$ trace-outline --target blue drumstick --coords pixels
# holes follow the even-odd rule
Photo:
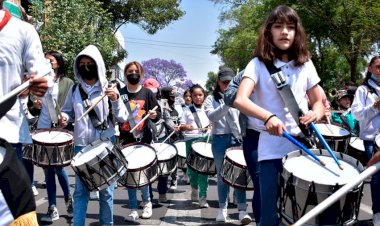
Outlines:
[[[322,165],[325,166],[325,163],[319,158],[311,151],[301,143],[294,138],[290,135],[284,131],[283,131],[282,135],[294,144],[300,148],[313,158],[317,161]]]
[[[328,144],[324,138],[320,133],[319,130],[318,130],[313,122],[311,122],[310,125],[311,127],[314,131],[319,139],[322,143],[323,145],[327,150],[337,164],[340,169],[343,170],[343,168],[333,152]]]

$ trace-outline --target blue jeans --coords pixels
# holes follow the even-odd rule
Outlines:
[[[260,179],[260,190],[261,202],[264,205],[261,205],[261,209],[260,226],[275,226],[279,225],[278,210],[277,200],[278,182],[279,177],[282,170],[282,159],[273,159],[271,160],[265,160],[259,162],[260,166],[259,181]]]
[[[215,163],[218,177],[217,178],[217,185],[219,204],[219,208],[227,208],[228,202],[229,186],[222,181],[221,174],[221,169],[223,162],[226,150],[227,149],[234,146],[238,146],[241,144],[230,134],[225,134],[221,135],[213,135],[212,144],[212,151],[214,158]],[[246,192],[239,189],[235,189],[235,193],[236,197],[238,210],[247,210],[246,197]]]
[[[49,206],[55,205],[56,207],[56,187],[55,174],[57,174],[58,180],[62,188],[64,195],[65,201],[67,201],[70,197],[70,193],[68,177],[67,173],[65,169],[65,168],[49,168],[45,169],[45,177],[47,189],[48,198]]]
[[[77,175],[75,181],[75,188],[73,197],[74,199],[74,226],[84,226],[89,198],[90,193],[86,186],[80,179]],[[99,221],[100,225],[113,225],[113,194],[115,186],[115,182],[108,187],[109,188],[104,189],[99,192],[99,206],[100,204],[99,213]],[[74,153],[76,154],[81,151],[85,147],[81,146],[74,146]]]
[[[252,207],[255,220],[257,224],[260,222],[261,208],[260,186],[259,177],[260,169],[258,161],[258,142],[260,133],[254,130],[248,129],[246,131],[246,136],[243,140],[243,150],[246,163],[251,177],[254,185],[254,191],[252,201]]]
[[[379,171],[373,175],[372,176],[370,184],[371,189],[372,207],[373,214],[380,213],[380,192],[379,194],[380,188],[380,171]],[[376,151],[375,144],[373,141],[370,141],[364,140],[364,144],[365,150],[368,158],[369,160]]]
[[[22,144],[20,143],[15,144],[13,143],[12,145],[16,152],[18,158],[23,164],[27,172],[31,182],[31,185],[34,186],[34,166],[32,162],[27,160],[24,160],[23,157],[22,148]]]
[[[168,176],[162,176],[158,177],[157,189],[159,194],[162,195],[167,193],[168,189],[167,185],[168,183]],[[153,184],[149,184],[149,189],[150,199],[153,200],[153,194],[152,187],[151,185]]]
[[[136,209],[138,208],[137,201],[137,197],[136,193],[137,189],[134,189],[128,188],[128,194],[130,206],[131,209]],[[147,203],[151,201],[150,198],[149,190],[149,186],[147,185],[141,188],[140,189],[142,193],[142,201],[145,203]]]

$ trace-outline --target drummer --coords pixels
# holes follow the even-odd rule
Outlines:
[[[224,157],[227,149],[234,146],[240,146],[242,138],[239,123],[239,111],[224,104],[223,97],[224,91],[234,76],[233,70],[227,67],[221,67],[218,73],[218,78],[214,89],[212,95],[208,96],[205,101],[205,111],[209,119],[212,123],[212,149],[218,177],[217,178],[217,185],[219,204],[219,210],[215,220],[218,222],[228,222],[227,213],[229,186],[224,183],[221,177],[221,169]],[[251,217],[247,214],[246,192],[236,188],[235,191],[239,213],[239,219],[242,225],[247,225],[252,221]]]
[[[49,88],[48,93],[52,94],[41,99],[42,103],[42,107],[37,126],[37,129],[45,129],[58,126],[57,122],[53,125],[50,114],[51,111],[58,117],[58,115],[54,109],[47,109],[50,107],[46,102],[46,98],[53,98],[50,100],[53,104],[57,103],[59,106],[63,106],[68,92],[70,88],[74,83],[70,78],[66,77],[66,70],[64,60],[62,54],[56,51],[50,51],[45,54],[45,57],[50,61],[53,71],[54,71],[53,86]],[[73,216],[73,205],[67,173],[65,168],[45,168],[45,177],[47,189],[48,201],[48,210],[46,215],[42,216],[41,221],[51,223],[54,221],[59,219],[59,214],[57,209],[55,175],[56,174],[63,190],[68,218]]]
[[[152,143],[153,136],[152,131],[155,122],[157,122],[161,117],[160,111],[150,110],[159,105],[158,104],[156,97],[151,90],[146,88],[141,85],[141,81],[144,77],[144,71],[142,65],[136,61],[132,61],[127,64],[124,69],[124,74],[125,78],[124,81],[126,86],[119,90],[124,103],[129,106],[131,113],[134,117],[129,118],[127,122],[123,123],[120,127],[120,139],[123,144],[130,144],[139,141],[148,144]],[[137,203],[136,189],[128,188],[128,194],[131,211],[125,220],[127,221],[134,222],[139,218],[139,214],[137,211],[138,206]],[[152,203],[150,197],[148,184],[140,189],[142,193],[143,202],[142,203],[143,208],[142,217],[144,219],[149,219],[152,215]],[[131,129],[144,118],[145,115],[149,115],[148,119],[140,124],[138,128],[131,133]]]
[[[354,95],[350,93],[346,90],[339,90],[337,95],[334,100],[334,104],[332,105],[336,108],[333,110],[343,111],[340,113],[333,112],[331,116],[332,117],[332,121],[340,124],[345,126],[350,129],[351,134],[354,136],[358,136],[359,134],[359,123],[353,116],[351,110],[351,105],[353,101],[354,97]]]
[[[180,130],[183,131],[184,138],[186,142],[186,155],[188,156],[190,152],[191,144],[193,141],[201,139],[205,140],[207,139],[206,134],[207,128],[210,123],[203,106],[205,96],[205,92],[203,88],[199,84],[195,84],[190,88],[190,92],[192,99],[193,105],[189,106],[190,107],[184,109],[183,115],[180,122]],[[207,208],[210,206],[207,202],[208,176],[204,174],[199,173],[189,168],[188,167],[187,172],[190,179],[191,191],[191,200],[195,202],[199,201],[199,207],[203,208]]]
[[[116,88],[109,88],[106,76],[106,70],[104,62],[100,52],[97,47],[93,45],[89,45],[77,55],[73,65],[74,75],[79,84],[73,85],[68,92],[64,106],[62,108],[62,117],[60,120],[60,126],[66,126],[68,121],[75,121],[74,126],[74,154],[78,153],[87,146],[96,140],[110,138],[114,143],[115,137],[114,138],[115,131],[114,126],[109,116],[111,106],[112,108],[112,113],[116,120],[120,122],[125,122],[128,118],[128,113],[124,105]],[[75,179],[74,202],[74,226],[84,226],[85,222],[88,202],[90,197],[90,193],[86,186],[77,175]],[[99,221],[100,225],[113,225],[113,193],[116,181],[108,187],[103,189],[99,193]],[[84,103],[93,103],[97,100],[106,93],[105,98],[98,103],[94,108],[92,116],[87,115],[78,121],[77,119],[82,116],[86,109]]]

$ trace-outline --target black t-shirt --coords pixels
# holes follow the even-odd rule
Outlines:
[[[138,92],[134,93],[129,93],[126,86],[119,90],[121,97],[124,102],[128,101],[132,112],[135,123],[136,124],[138,123],[144,118],[148,111],[159,105],[155,96],[152,91],[146,88],[142,87]],[[147,143],[149,144],[152,140],[152,134],[151,129],[154,129],[154,123],[160,119],[161,115],[160,110],[156,109],[157,115],[155,120],[148,119],[138,126],[137,133],[141,135],[141,142]],[[132,129],[128,121],[120,125],[120,139],[123,144],[127,144],[139,141],[134,138],[132,133],[128,132]]]

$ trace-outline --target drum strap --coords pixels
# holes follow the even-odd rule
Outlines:
[[[194,106],[192,105],[190,106],[189,107],[189,108],[192,113],[196,124],[198,128],[202,128],[202,125],[197,113],[197,112]]]
[[[92,109],[88,114],[91,121],[93,125],[96,129],[105,130],[109,127],[108,122],[108,116],[102,123],[99,119],[99,118],[94,109]],[[78,84],[78,86],[83,103],[86,109],[87,109],[91,106],[84,103],[87,102],[88,98],[88,96],[86,92],[85,92],[80,84]]]
[[[309,129],[307,129],[305,125],[299,123],[299,117],[303,115],[303,114],[296,101],[293,93],[289,86],[287,81],[280,68],[275,67],[273,63],[269,62],[268,62],[264,64],[266,65],[266,67],[270,74],[270,76],[275,84],[278,91],[285,104],[285,105],[289,110],[290,113],[302,132],[306,137],[310,137],[312,133]]]
[[[128,95],[127,94],[122,92],[119,89],[120,94],[124,104],[125,104],[126,108],[128,112],[128,120],[127,120],[130,126],[130,128],[134,128],[136,126],[136,122],[134,121],[133,114],[129,101]],[[139,135],[137,130],[133,130],[132,134],[135,139],[141,139],[141,135],[140,133]]]
[[[316,206],[318,205],[318,201],[317,196],[315,189],[315,183],[313,182],[312,181],[310,186],[309,184],[309,188],[307,197],[304,208],[303,209],[301,216],[304,216],[306,212],[307,206],[312,205],[312,206]]]
[[[296,199],[295,192],[295,188],[293,184],[293,181],[294,177],[292,173],[287,181],[285,189],[285,193],[289,198],[291,202],[291,203],[293,218],[295,221],[299,219],[300,218],[299,216]]]

